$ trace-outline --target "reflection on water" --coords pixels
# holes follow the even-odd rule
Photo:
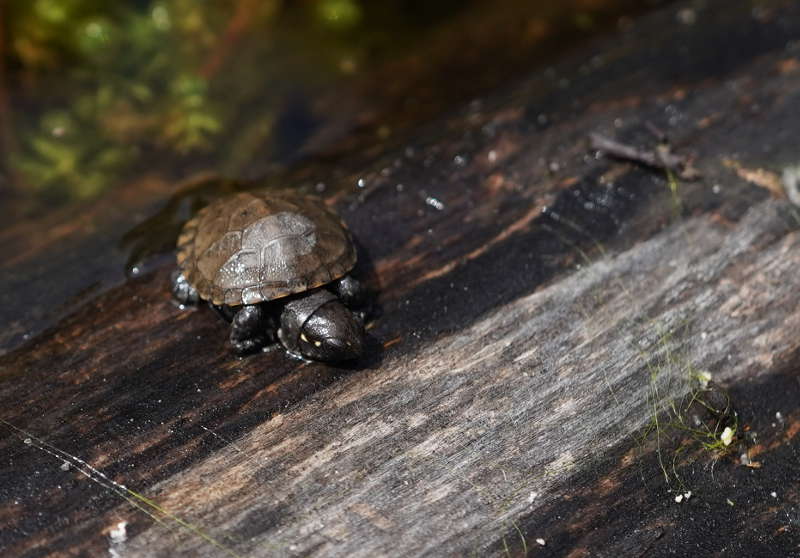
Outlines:
[[[316,147],[333,143],[355,125],[374,124],[384,137],[388,125],[369,121],[378,103],[399,119],[434,111],[438,102],[476,93],[465,87],[512,71],[536,43],[573,32],[584,33],[628,2],[573,0],[559,4],[510,0],[504,2],[395,0],[372,1],[362,0],[234,0],[223,2],[197,2],[189,0],[135,0],[111,2],[96,0],[11,0],[0,5],[5,36],[0,36],[0,98],[3,192],[26,215],[69,201],[93,198],[105,190],[147,172],[159,171],[172,179],[202,168],[233,176],[261,174],[272,164],[290,160],[317,134]],[[361,80],[358,93],[340,85]],[[380,67],[376,78],[364,77]],[[338,118],[347,124],[329,125]]]
[[[374,26],[369,9],[356,0],[322,0],[314,2],[282,2],[278,0],[240,0],[236,2],[198,2],[183,0],[112,2],[93,0],[15,0],[6,6],[4,16],[10,35],[4,46],[6,82],[11,89],[9,102],[13,107],[7,163],[13,177],[12,188],[55,203],[71,199],[91,198],[132,172],[155,163],[179,168],[192,162],[234,174],[254,160],[289,154],[317,124],[311,104],[314,91],[357,69],[380,40],[364,40],[364,29]],[[389,13],[400,9],[403,2],[384,2],[382,9]],[[448,2],[452,11],[464,3]]]

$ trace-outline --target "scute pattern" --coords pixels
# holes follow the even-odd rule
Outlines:
[[[247,192],[220,199],[203,209],[185,225],[179,237],[177,259],[180,270],[203,298],[217,304],[236,305],[251,304],[283,297],[322,285],[345,275],[355,265],[356,255],[352,240],[344,223],[317,198],[288,191],[272,192]]]

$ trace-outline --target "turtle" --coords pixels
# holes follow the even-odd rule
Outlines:
[[[206,301],[224,318],[230,322],[229,341],[238,354],[252,353],[275,343],[281,343],[291,355],[312,360],[335,362],[356,359],[362,354],[364,347],[364,313],[357,310],[362,301],[364,291],[359,281],[349,274],[355,265],[358,253],[346,224],[317,197],[289,190],[242,192],[218,199],[202,209],[184,225],[177,241],[177,269],[172,275],[172,293],[178,304],[189,305]]]

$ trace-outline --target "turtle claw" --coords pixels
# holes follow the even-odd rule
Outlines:
[[[265,346],[266,340],[259,338],[249,338],[251,339],[237,340],[231,339],[231,344],[238,355],[245,355],[257,352]]]

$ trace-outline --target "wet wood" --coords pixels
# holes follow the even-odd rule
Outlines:
[[[726,162],[777,176],[797,165],[796,139],[800,133],[798,53],[784,47],[800,37],[798,6],[776,6],[756,17],[712,2],[693,27],[675,24],[675,7],[638,21],[622,40],[608,40],[496,96],[482,100],[421,130],[375,160],[341,161],[332,199],[358,238],[382,312],[372,325],[370,357],[350,369],[292,361],[279,351],[239,360],[226,347],[225,324],[204,309],[181,313],[169,299],[167,258],[125,282],[120,242],[128,220],[94,220],[87,231],[70,215],[14,259],[16,273],[2,273],[4,303],[22,309],[9,290],[28,293],[74,254],[87,255],[86,270],[105,281],[68,307],[30,302],[40,315],[16,318],[16,332],[2,337],[8,352],[0,358],[1,549],[8,555],[234,556],[529,555],[582,556],[717,553],[792,555],[798,548],[800,374],[800,211]],[[670,402],[680,402],[705,372],[726,390],[736,414],[732,445],[706,449],[688,433],[669,427]],[[647,121],[667,131],[676,152],[694,155],[703,180],[677,183],[658,171],[592,156],[586,137],[592,131],[648,150],[654,147]],[[92,283],[86,275],[67,278],[51,301]],[[328,167],[289,174],[298,186],[316,184]],[[147,216],[155,204],[155,189],[135,203]],[[6,255],[19,232],[9,231],[0,240]]]

